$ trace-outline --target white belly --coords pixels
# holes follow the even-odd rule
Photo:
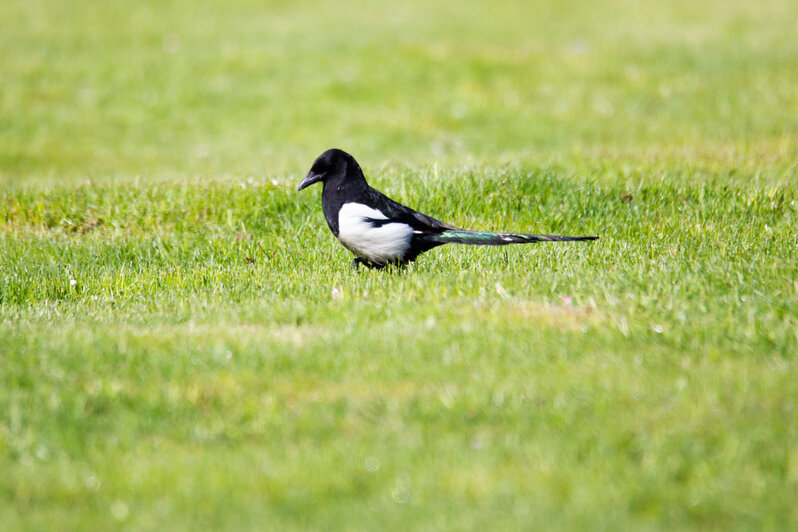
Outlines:
[[[401,259],[409,248],[413,233],[412,227],[402,223],[388,223],[376,227],[368,220],[387,220],[388,218],[382,213],[365,205],[356,203],[346,203],[339,212],[339,230],[338,239],[346,247],[360,257],[381,264],[392,262]]]

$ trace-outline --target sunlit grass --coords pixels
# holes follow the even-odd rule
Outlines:
[[[798,287],[794,282],[796,205],[794,185],[748,186],[750,175],[691,183],[677,172],[656,182],[636,172],[610,186],[601,175],[578,177],[559,169],[452,172],[433,168],[416,172],[376,171],[373,180],[427,211],[466,226],[596,233],[603,239],[593,244],[486,248],[447,247],[427,254],[403,272],[350,272],[348,253],[326,233],[315,194],[297,195],[292,185],[266,181],[67,187],[4,198],[0,299],[4,402],[9,415],[3,426],[7,515],[18,525],[68,522],[80,528],[123,521],[142,528],[159,525],[254,526],[266,519],[282,527],[301,527],[323,521],[335,524],[477,526],[480,521],[516,525],[536,515],[542,526],[591,526],[783,524],[793,521],[795,410]]]
[[[224,3],[169,2],[97,3],[10,2],[0,25],[0,72],[0,181],[9,184],[32,180],[166,178],[199,175],[211,177],[250,175],[275,177],[301,173],[322,149],[337,145],[367,160],[457,164],[466,159],[507,162],[530,157],[560,157],[579,150],[637,154],[653,148],[747,158],[760,152],[790,162],[794,159],[798,113],[795,24],[798,5],[791,0],[704,2],[562,2],[549,6],[534,2],[368,2],[349,5],[331,2],[268,3],[240,0]]]

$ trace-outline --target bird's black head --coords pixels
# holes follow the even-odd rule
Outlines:
[[[358,164],[351,155],[339,149],[329,149],[320,155],[314,162],[309,172],[298,187],[299,191],[317,182],[324,183],[333,178],[363,178],[362,172]]]

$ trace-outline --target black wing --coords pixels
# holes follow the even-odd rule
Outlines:
[[[373,188],[369,187],[364,203],[373,208],[377,209],[390,219],[391,222],[397,222],[407,224],[423,234],[438,233],[445,230],[456,230],[460,228],[450,224],[446,223],[414,210],[393,200]]]

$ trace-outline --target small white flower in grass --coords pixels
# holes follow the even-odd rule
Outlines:
[[[331,298],[334,299],[338,299],[341,295],[341,291],[340,293],[339,289],[334,287],[331,291]]]
[[[377,457],[371,456],[366,458],[364,464],[367,471],[373,473],[379,470],[381,465],[380,461]]]
[[[470,447],[474,450],[480,450],[484,448],[486,443],[484,437],[480,435],[476,435],[472,437],[469,443]]]
[[[89,490],[94,491],[98,491],[101,485],[101,482],[97,476],[90,474],[84,478],[84,484]]]
[[[75,287],[77,285],[77,281],[74,279],[70,279],[69,283],[70,285],[70,287]]]
[[[653,329],[657,334],[662,334],[664,330],[661,324],[656,324]]]
[[[393,499],[396,503],[401,504],[407,503],[410,497],[409,489],[405,486],[400,484],[396,486],[393,490],[391,495]]]
[[[50,454],[49,450],[43,445],[39,445],[36,449],[35,453],[37,458],[42,461],[46,461],[49,458]]]
[[[506,298],[508,297],[508,293],[507,292],[502,285],[498,282],[496,282],[494,287],[497,294],[502,298]]]
[[[112,505],[110,510],[112,515],[116,520],[120,521],[124,520],[128,517],[129,513],[129,507],[124,501],[120,500],[116,500]]]

